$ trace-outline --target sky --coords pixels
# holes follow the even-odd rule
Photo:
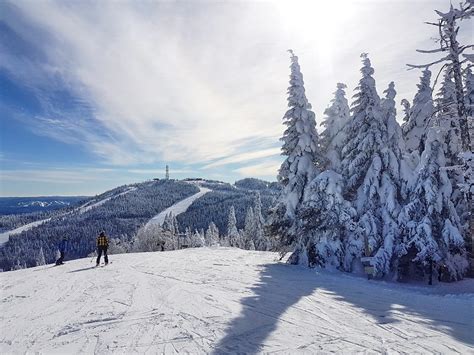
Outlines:
[[[360,53],[368,53],[375,71],[378,92],[381,97],[390,81],[395,81],[398,104],[404,97],[412,101],[421,72],[407,69],[406,63],[425,63],[431,59],[415,50],[434,48],[435,27],[422,23],[436,19],[433,9],[448,10],[450,0],[296,1],[42,1],[2,0],[0,4],[0,157],[1,170],[0,196],[93,195],[120,185],[164,177],[165,166],[169,165],[171,178],[201,177],[231,182],[248,176],[274,181],[281,161],[280,150],[283,131],[282,118],[287,108],[286,94],[290,61],[287,50],[291,48],[299,58],[307,95],[319,126],[338,82],[346,83],[349,102],[360,77]],[[464,30],[460,38],[472,35]]]

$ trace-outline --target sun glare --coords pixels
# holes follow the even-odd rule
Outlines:
[[[311,44],[311,47],[315,47],[324,48],[324,51],[318,51],[323,58],[327,58],[331,56],[334,48],[334,38],[342,33],[344,29],[344,24],[354,16],[356,12],[356,6],[353,1],[347,0],[334,2],[330,1],[292,0],[274,0],[280,17],[281,26],[284,31],[288,32],[291,37],[297,38],[306,45]]]

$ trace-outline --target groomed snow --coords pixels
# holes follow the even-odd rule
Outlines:
[[[411,286],[373,281],[339,273],[321,272],[275,262],[277,254],[228,248],[200,248],[168,252],[114,255],[110,257],[112,264],[102,268],[93,268],[90,258],[71,261],[60,267],[45,266],[0,274],[1,303],[0,316],[0,353],[141,353],[190,353],[194,354],[211,353],[219,354],[264,352],[299,353],[357,352],[372,353],[385,352],[408,353],[473,353],[473,280],[439,286]]]
[[[155,224],[163,225],[165,219],[168,214],[171,213],[176,216],[187,211],[187,210],[195,200],[196,200],[212,190],[202,187],[197,183],[193,181],[192,183],[196,185],[199,189],[199,192],[176,203],[168,208],[164,210],[154,217],[146,224],[145,229],[150,225]]]

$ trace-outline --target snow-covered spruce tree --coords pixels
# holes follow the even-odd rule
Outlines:
[[[230,247],[240,247],[242,243],[241,242],[241,238],[239,232],[237,228],[237,224],[236,219],[234,206],[231,206],[229,213],[227,227],[227,239]]]
[[[197,230],[195,230],[191,237],[189,247],[193,247],[193,248],[197,247],[201,247],[205,246],[205,234]]]
[[[319,139],[316,130],[315,115],[311,110],[311,106],[306,97],[303,78],[298,62],[298,58],[291,50],[291,64],[290,85],[288,89],[288,103],[289,109],[283,117],[284,123],[287,127],[281,139],[283,143],[282,154],[287,157],[282,164],[277,178],[283,188],[276,205],[271,209],[267,228],[267,232],[274,237],[280,251],[285,252],[296,248],[297,252],[290,259],[290,263],[298,263],[299,246],[300,244],[297,231],[298,225],[295,217],[298,207],[303,201],[305,188],[319,172],[322,158],[319,146]]]
[[[452,79],[452,71],[448,66],[445,71],[442,83],[439,91],[437,95],[437,117],[438,125],[445,131],[446,149],[445,154],[448,166],[453,166],[459,164],[460,160],[459,155],[462,151],[460,130],[458,112],[456,102],[456,89],[454,81]]]
[[[441,275],[442,278],[450,280],[459,280],[464,274],[467,267],[466,253],[463,239],[459,230],[459,219],[451,199],[452,186],[444,168],[446,164],[443,145],[444,133],[437,127],[429,129],[424,151],[417,172],[417,178],[412,191],[409,202],[403,209],[399,216],[403,241],[398,248],[398,253],[400,257],[407,255],[410,262],[419,263],[426,267],[434,267],[429,272],[437,272],[444,269],[445,275]]]
[[[396,107],[395,99],[396,95],[395,86],[394,82],[392,81],[384,92],[387,96],[381,100],[381,108],[383,117],[387,128],[388,138],[388,145],[389,145],[399,161],[402,159],[402,152],[405,148],[405,147],[402,135],[402,131],[400,126],[396,120]]]
[[[255,239],[255,218],[253,210],[254,209],[250,206],[247,210],[244,223],[244,228],[241,232],[241,233],[243,240],[243,249],[251,250],[255,250],[254,237]]]
[[[44,252],[42,247],[40,247],[40,249],[37,255],[36,260],[36,266],[39,266],[46,265],[46,262]]]
[[[362,256],[364,249],[374,258],[374,268],[376,275],[381,276],[388,273],[392,266],[392,258],[398,232],[397,220],[399,211],[400,180],[398,154],[390,144],[386,121],[383,116],[380,106],[380,100],[376,91],[375,82],[372,76],[374,72],[369,59],[366,54],[362,54],[363,67],[361,69],[362,77],[356,90],[355,99],[351,110],[353,115],[352,119],[346,126],[347,141],[343,149],[342,174],[346,181],[345,198],[352,202],[357,212],[357,230],[350,234],[345,246],[345,270],[352,270],[354,260]]]
[[[205,237],[206,241],[206,245],[209,246],[215,246],[219,245],[219,231],[217,227],[214,223],[215,222],[211,222],[209,225],[208,230],[207,228]]]
[[[418,89],[413,101],[413,105],[410,110],[407,121],[403,123],[402,128],[403,135],[405,142],[405,146],[409,153],[416,152],[419,156],[423,152],[425,135],[434,111],[432,92],[430,85],[431,72],[427,69],[425,69],[420,79],[420,83],[417,85]]]
[[[342,83],[337,83],[337,89],[334,93],[335,98],[331,101],[331,105],[324,112],[325,116],[321,124],[324,128],[324,129],[320,136],[320,139],[322,150],[328,160],[329,167],[336,172],[340,172],[341,152],[346,137],[344,128],[350,118],[350,111],[347,99],[346,99],[344,90],[347,86]]]
[[[265,251],[271,249],[271,246],[264,232],[264,228],[265,222],[264,218],[262,214],[262,204],[261,199],[260,192],[257,191],[255,198],[255,202],[253,211],[254,213],[255,230],[254,245],[256,250]]]
[[[410,112],[411,106],[410,102],[406,99],[402,99],[401,101],[401,105],[403,108],[404,115],[402,120],[403,120],[404,123],[402,125],[402,133],[403,131],[403,125],[407,123],[410,119]]]
[[[319,266],[330,266],[338,268],[343,267],[344,259],[344,243],[349,231],[354,230],[354,225],[353,220],[356,216],[356,212],[349,201],[346,201],[342,195],[344,183],[343,179],[341,175],[331,170],[327,170],[318,175],[310,184],[308,188],[307,198],[300,209],[298,215],[301,219],[303,240],[307,250],[307,263],[310,267]]]

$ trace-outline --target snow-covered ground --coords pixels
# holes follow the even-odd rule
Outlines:
[[[209,188],[201,187],[198,183],[192,182],[194,184],[199,188],[199,192],[195,194],[176,203],[168,208],[164,210],[154,217],[146,224],[145,228],[153,224],[157,224],[162,225],[164,222],[166,216],[171,212],[175,216],[180,214],[186,212],[193,202],[207,193],[211,191]]]
[[[107,198],[100,200],[92,200],[77,208],[72,211],[74,212],[67,212],[61,215],[61,216],[76,212],[83,213],[88,211],[105,203],[113,198],[126,194],[132,191],[136,190],[136,187],[130,187],[125,191]],[[20,234],[24,231],[29,230],[42,224],[49,221],[52,218],[42,219],[44,220],[35,221],[12,230],[0,233],[0,247],[9,240],[10,235]]]
[[[473,353],[473,321],[474,279],[441,286],[410,286],[372,281],[339,273],[319,272],[276,262],[276,254],[227,248],[202,248],[167,252],[114,255],[110,257],[112,264],[102,268],[93,268],[90,258],[71,261],[60,267],[45,266],[0,274],[0,353],[149,353],[193,353],[298,353],[380,353]]]

